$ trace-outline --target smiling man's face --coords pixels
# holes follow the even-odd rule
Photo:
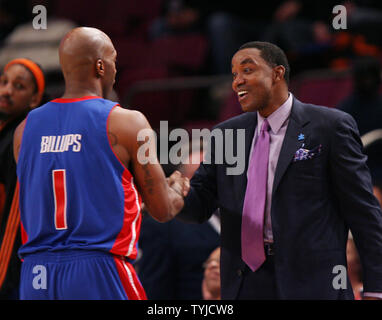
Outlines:
[[[238,51],[232,58],[232,73],[233,77],[232,86],[233,90],[238,94],[238,98],[244,112],[255,111],[259,111],[268,107],[272,93],[273,85],[273,69],[261,56],[261,51],[256,48],[247,48]]]

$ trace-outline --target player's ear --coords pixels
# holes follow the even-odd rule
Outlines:
[[[95,67],[96,69],[96,74],[97,78],[100,78],[104,76],[104,63],[102,59],[97,59]]]

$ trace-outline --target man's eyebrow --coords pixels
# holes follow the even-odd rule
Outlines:
[[[254,59],[248,58],[247,58],[240,62],[240,65],[249,64],[250,63],[254,64],[256,63],[252,60]]]
[[[256,64],[252,58],[246,58],[240,62],[240,65],[251,64]],[[232,63],[231,68],[233,68],[233,64]]]

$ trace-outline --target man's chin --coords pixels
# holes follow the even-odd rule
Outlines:
[[[251,105],[247,104],[241,104],[241,108],[243,112],[252,112],[257,111],[258,107],[257,109],[256,106]]]

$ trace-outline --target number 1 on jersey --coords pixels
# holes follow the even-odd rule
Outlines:
[[[66,179],[66,169],[61,169],[52,171],[53,187],[55,207],[55,216],[54,214],[55,222],[55,229],[60,230],[67,229],[66,213],[67,207]]]

